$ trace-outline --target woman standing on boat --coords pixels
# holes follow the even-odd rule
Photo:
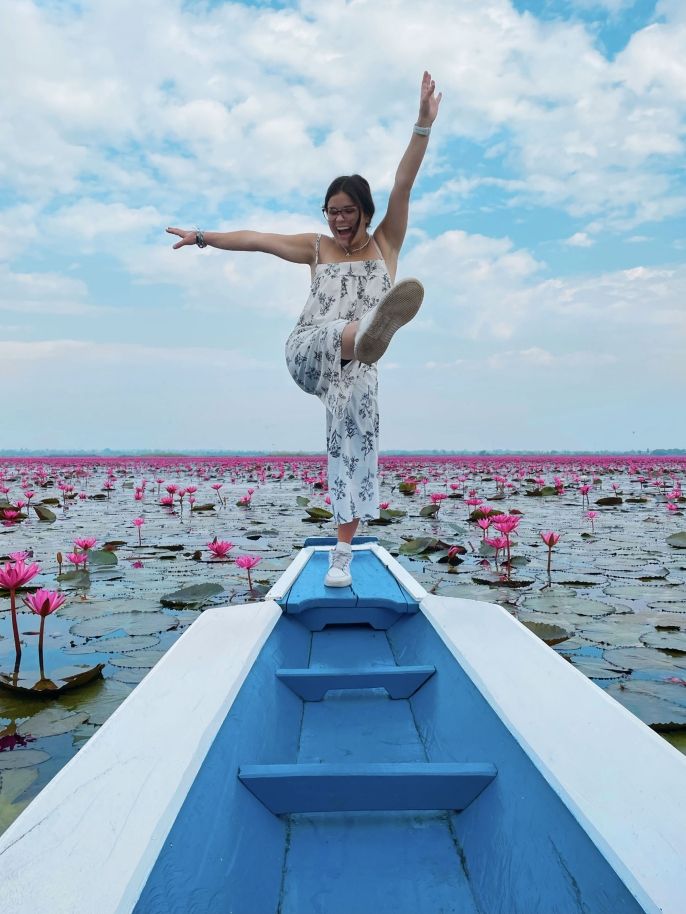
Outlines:
[[[394,283],[399,253],[406,234],[410,194],[428,145],[431,127],[437,115],[441,99],[429,72],[424,73],[421,85],[419,115],[408,146],[398,166],[386,213],[376,230],[369,231],[375,210],[368,181],[358,175],[336,177],[326,192],[323,209],[331,235],[313,234],[282,235],[248,231],[223,233],[191,231],[168,227],[167,231],[181,237],[173,249],[189,245],[208,246],[231,251],[261,251],[288,261],[310,265],[312,281],[308,301],[286,344],[286,360],[291,375],[301,389],[320,398],[326,407],[329,492],[339,540],[330,557],[330,566],[325,579],[326,586],[350,586],[351,543],[360,521],[379,517],[378,468],[378,384],[376,363],[383,354],[396,330],[414,317],[421,304],[424,289],[416,278]]]

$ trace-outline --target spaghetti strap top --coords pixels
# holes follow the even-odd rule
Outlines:
[[[315,246],[315,259],[314,264],[315,270],[319,263],[320,244],[322,235],[321,233],[316,235]],[[372,234],[370,237],[379,256],[378,259],[382,261],[385,267],[386,266],[384,257],[375,238]]]

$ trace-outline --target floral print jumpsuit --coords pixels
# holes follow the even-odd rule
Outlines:
[[[346,325],[367,313],[391,287],[391,281],[380,251],[372,237],[380,259],[324,264],[319,263],[320,234],[316,237],[314,277],[305,307],[286,343],[286,362],[291,375],[302,390],[320,398],[326,407],[326,427],[329,494],[336,524],[347,523],[355,518],[370,519],[379,517],[378,462],[379,410],[377,365],[365,365],[354,359],[341,365],[341,337]]]

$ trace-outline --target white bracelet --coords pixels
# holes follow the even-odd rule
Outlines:
[[[431,131],[431,126],[423,127],[417,124],[413,125],[413,133],[423,136],[428,137]]]

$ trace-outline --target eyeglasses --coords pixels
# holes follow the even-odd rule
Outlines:
[[[358,211],[358,206],[346,206],[339,209],[337,208],[331,208],[327,209],[323,206],[322,211],[328,220],[332,221],[336,219],[338,215],[342,215],[347,218],[355,215]]]

